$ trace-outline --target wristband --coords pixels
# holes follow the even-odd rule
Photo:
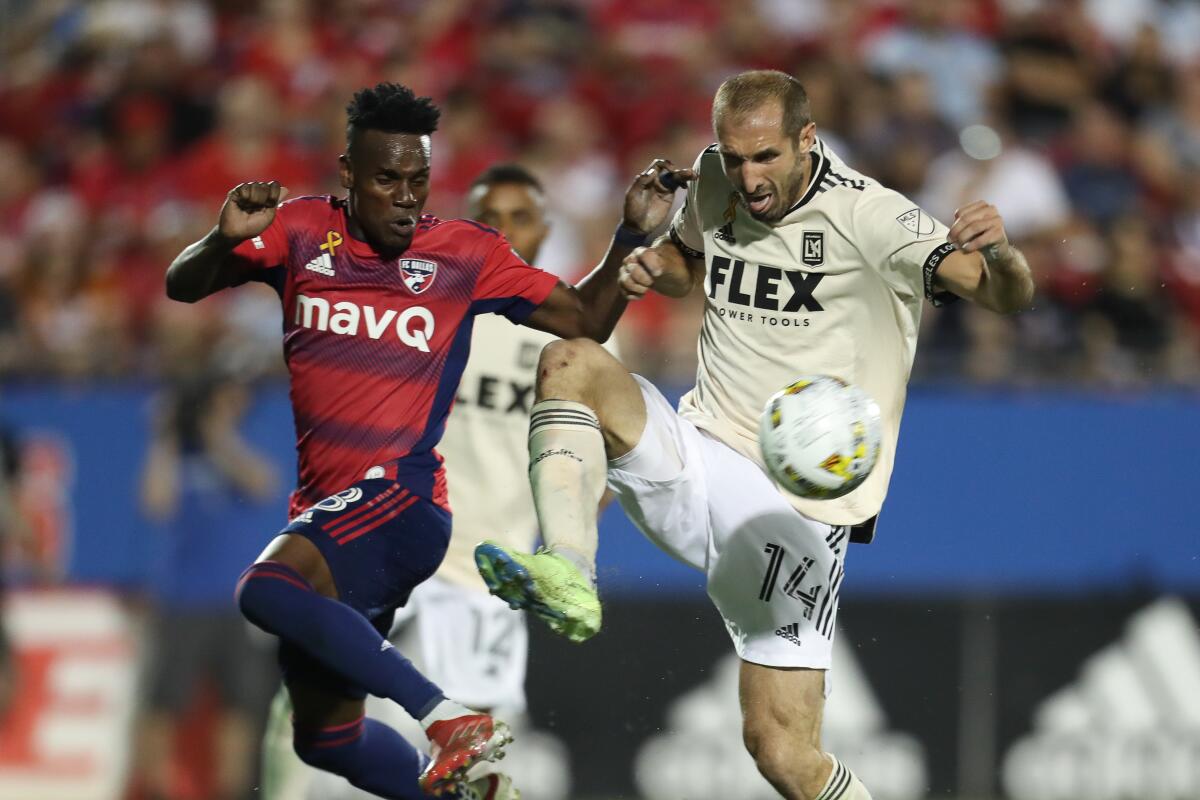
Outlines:
[[[623,246],[634,248],[645,245],[648,239],[648,235],[627,227],[623,222],[617,228],[614,234],[614,241]]]

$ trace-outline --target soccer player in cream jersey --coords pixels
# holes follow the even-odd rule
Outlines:
[[[474,565],[473,550],[479,540],[492,535],[513,548],[530,549],[537,538],[537,523],[529,484],[523,477],[528,467],[526,439],[539,352],[556,337],[497,318],[482,317],[475,322],[470,353],[440,449],[447,469],[450,503],[455,512],[448,550],[435,576],[416,588],[396,621],[393,638],[416,664],[449,695],[463,704],[511,719],[524,711],[528,636],[524,615],[489,595]],[[549,229],[545,214],[543,187],[535,176],[520,165],[504,164],[490,168],[475,179],[468,195],[468,217],[500,231],[522,258],[533,265]],[[371,797],[338,777],[306,766],[292,751],[290,708],[284,688],[274,702],[264,744],[263,800],[349,800]],[[387,703],[369,698],[369,713],[408,735],[410,724]],[[518,796],[507,775],[495,773],[480,780],[497,799]]]
[[[624,259],[621,286],[632,299],[652,290],[678,298],[701,286],[708,297],[700,335],[697,383],[674,410],[650,383],[628,373],[600,347],[578,340],[552,343],[543,351],[530,430],[531,484],[547,551],[531,556],[491,542],[477,548],[477,562],[492,591],[516,606],[533,609],[560,633],[580,642],[600,629],[601,613],[594,586],[595,502],[607,482],[634,523],[670,555],[707,573],[707,591],[723,617],[739,657],[744,740],[760,771],[788,800],[865,800],[871,796],[854,774],[820,746],[820,730],[846,546],[850,538],[869,541],[888,486],[923,302],[964,298],[1001,313],[1018,311],[1031,300],[1033,285],[1024,256],[1009,244],[997,210],[982,201],[961,208],[949,229],[899,194],[846,166],[818,137],[801,82],[783,73],[757,70],[726,79],[715,95],[712,112],[716,143],[699,155],[685,201],[666,235]],[[837,500],[809,501],[783,494],[764,470],[757,441],[758,417],[768,397],[803,374],[830,374],[861,386],[880,404],[884,446],[874,472],[859,488]]]

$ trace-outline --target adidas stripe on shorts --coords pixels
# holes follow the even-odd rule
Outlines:
[[[792,508],[761,467],[680,417],[654,385],[636,375],[646,405],[648,422],[637,448],[609,464],[608,482],[630,519],[651,541],[679,560],[706,573],[708,593],[723,618],[738,656],[747,661],[770,666],[829,669],[849,526],[834,526],[807,518]],[[654,481],[645,475],[663,476],[671,444],[683,465],[673,477]]]

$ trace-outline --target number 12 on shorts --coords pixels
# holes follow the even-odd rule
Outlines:
[[[804,607],[803,618],[811,620],[822,589],[818,583],[806,591],[800,587],[815,562],[811,557],[801,556],[799,565],[793,570],[781,589],[785,595],[801,602]],[[765,546],[764,551],[768,556],[767,568],[759,595],[760,601],[770,602],[786,555],[786,550],[781,545],[770,543]]]

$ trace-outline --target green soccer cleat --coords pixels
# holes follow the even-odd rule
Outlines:
[[[548,550],[542,549],[533,554],[511,552],[495,542],[484,541],[475,548],[475,560],[479,571],[492,594],[498,596],[515,609],[527,609],[538,615],[556,632],[574,642],[583,642],[596,634],[601,628],[601,607],[595,588],[570,561]]]

